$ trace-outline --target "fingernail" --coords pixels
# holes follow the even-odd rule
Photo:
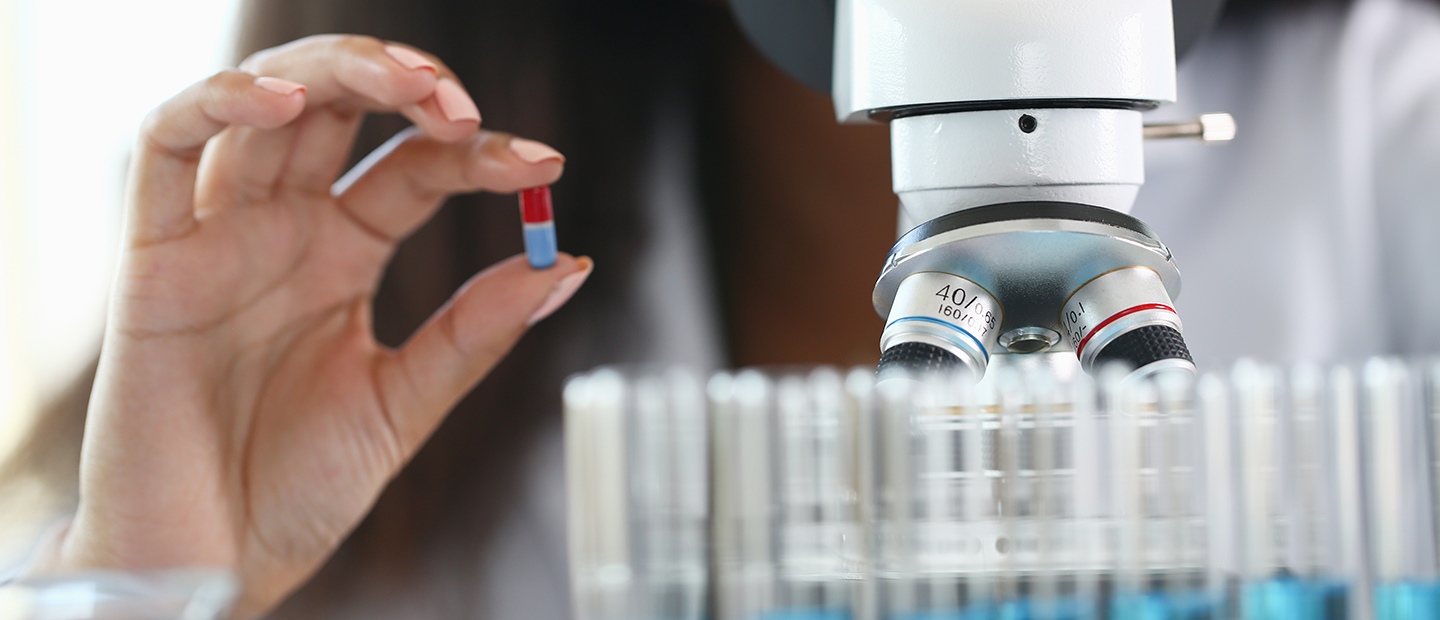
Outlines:
[[[424,69],[428,70],[433,74],[438,74],[438,67],[423,55],[407,48],[395,45],[387,45],[384,49],[387,54],[400,64],[410,70]]]
[[[566,303],[586,280],[593,270],[593,261],[587,257],[582,257],[578,260],[584,264],[581,271],[568,275],[559,281],[547,299],[534,312],[528,320],[526,325],[533,325],[546,318]]]
[[[548,160],[554,160],[565,161],[564,156],[553,148],[540,142],[521,138],[511,138],[510,147],[513,154],[520,159],[533,164]]]
[[[275,93],[287,96],[296,92],[304,92],[305,88],[303,85],[290,81],[272,77],[258,77],[254,83],[255,85]]]
[[[454,122],[470,120],[478,123],[481,119],[479,111],[471,98],[455,80],[448,78],[443,78],[436,84],[435,93],[436,101],[447,120]]]

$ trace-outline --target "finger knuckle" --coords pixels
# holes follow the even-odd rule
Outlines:
[[[274,56],[282,52],[287,46],[280,46],[282,47],[269,48],[255,52],[246,57],[239,65],[240,70],[255,72],[262,70],[270,61]]]
[[[242,92],[252,86],[256,80],[256,76],[237,69],[224,69],[213,74],[206,79],[203,84],[204,92],[195,100],[203,106],[224,101],[232,95]]]
[[[163,104],[150,110],[146,115],[142,121],[138,132],[142,144],[147,144],[155,141],[155,137],[161,133],[167,115],[166,106]]]
[[[238,64],[238,68],[249,71],[254,69],[259,63],[265,51],[253,53],[247,56]]]
[[[381,39],[367,35],[344,35],[334,43],[337,47],[347,51],[358,53],[363,53],[375,51],[381,49],[385,43]]]
[[[284,66],[290,58],[296,55],[313,54],[317,49],[326,47],[347,35],[325,34],[304,37],[281,45],[260,50],[249,55],[239,65],[242,70],[253,72],[262,72]]]
[[[505,191],[504,187],[492,187],[495,183],[490,174],[489,163],[496,159],[496,155],[508,144],[507,134],[482,130],[451,149],[451,154],[455,159],[454,163],[461,172],[461,180],[466,189],[488,189],[494,191]]]
[[[508,355],[521,334],[519,328],[515,328],[512,333],[507,333],[498,338],[487,339],[476,346],[472,358],[487,366],[491,365]]]
[[[178,106],[183,105],[176,97],[166,101],[151,109],[142,120],[139,129],[139,134],[142,139],[148,140],[165,132]]]
[[[186,107],[198,105],[203,107],[229,93],[252,83],[255,77],[235,69],[225,69],[212,74],[189,88],[151,109],[140,123],[138,134],[142,144],[152,146],[168,143],[175,131],[175,125]]]
[[[213,74],[205,79],[204,83],[207,88],[228,88],[242,81],[248,83],[254,80],[254,76],[237,69],[224,69]]]

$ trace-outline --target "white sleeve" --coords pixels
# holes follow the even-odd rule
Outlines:
[[[1392,15],[1389,39],[1376,50],[1374,73],[1374,161],[1373,180],[1383,269],[1391,331],[1390,350],[1400,354],[1440,353],[1440,3],[1426,0],[1401,0]]]

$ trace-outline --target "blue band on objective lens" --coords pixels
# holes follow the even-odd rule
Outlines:
[[[532,267],[538,269],[547,269],[555,264],[558,250],[554,225],[549,223],[536,225],[526,224],[524,228],[524,235],[525,247],[528,259]]]
[[[931,323],[947,327],[955,331],[968,338],[984,355],[987,364],[990,357],[983,343],[975,336],[966,330],[951,323],[930,317],[916,316],[909,316],[896,319],[887,324],[886,328],[897,323],[904,321],[915,321]]]

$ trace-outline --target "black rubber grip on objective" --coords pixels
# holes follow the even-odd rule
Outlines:
[[[1121,335],[1102,349],[1096,356],[1095,363],[1097,367],[1112,361],[1123,361],[1138,369],[1155,361],[1178,358],[1194,362],[1180,332],[1174,328],[1166,325],[1151,325],[1141,327]]]
[[[919,375],[940,371],[953,371],[962,365],[960,358],[940,347],[922,342],[904,342],[888,348],[884,351],[877,367],[877,375],[890,370],[903,370],[915,375]]]

